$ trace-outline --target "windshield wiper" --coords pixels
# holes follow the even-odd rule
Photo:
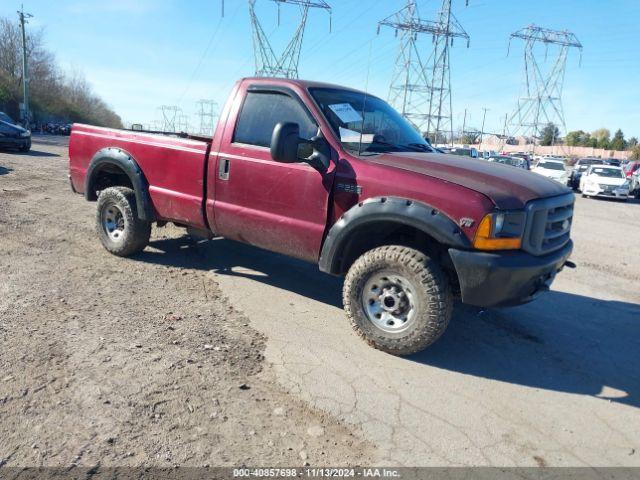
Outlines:
[[[433,148],[426,144],[418,143],[409,143],[407,146],[412,148],[416,148],[420,151],[426,152],[430,152],[430,153],[434,151]]]

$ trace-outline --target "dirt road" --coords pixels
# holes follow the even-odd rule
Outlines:
[[[369,463],[374,448],[348,428],[289,394],[275,380],[274,370],[264,360],[266,336],[255,330],[246,317],[226,301],[218,286],[200,269],[153,262],[152,253],[133,262],[109,256],[95,240],[92,204],[71,193],[66,179],[67,151],[58,138],[48,137],[34,143],[32,155],[0,154],[0,466],[120,465],[193,466],[283,465]],[[198,256],[176,253],[174,260],[184,264],[183,258],[197,264]],[[167,241],[160,230],[153,240],[160,245]]]
[[[176,228],[155,229],[150,248],[134,259],[122,260],[105,254],[92,230],[94,206],[69,192],[66,182],[66,151],[60,147],[35,145],[44,156],[0,155],[0,166],[11,170],[0,176],[0,266],[7,274],[0,290],[0,369],[9,380],[0,379],[0,454],[17,464],[81,462],[89,463],[103,457],[108,464],[153,462],[229,464],[260,461],[297,464],[303,449],[311,464],[356,462],[395,465],[585,465],[640,466],[640,257],[629,244],[640,238],[640,202],[620,203],[577,198],[574,232],[576,269],[563,272],[548,295],[524,307],[483,311],[458,306],[449,329],[434,347],[410,358],[395,358],[369,348],[352,333],[340,308],[340,280],[319,273],[317,267],[224,240],[194,243]]]

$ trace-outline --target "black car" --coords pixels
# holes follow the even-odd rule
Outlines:
[[[24,152],[28,152],[31,147],[31,134],[29,130],[27,130],[12,120],[9,116],[2,112],[0,112],[0,148],[12,148]]]

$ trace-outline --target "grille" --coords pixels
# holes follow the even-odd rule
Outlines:
[[[574,195],[570,193],[561,196],[529,202],[526,207],[527,215],[527,221],[523,241],[523,249],[534,255],[542,255],[550,253],[563,247],[570,240],[570,233],[573,216]]]

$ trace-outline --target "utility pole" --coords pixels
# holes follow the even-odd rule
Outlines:
[[[33,15],[24,12],[24,8],[22,4],[21,9],[18,13],[21,27],[22,39],[22,54],[23,60],[22,65],[23,95],[22,118],[24,125],[29,128],[30,121],[29,98],[29,86],[27,60],[27,48],[26,39],[25,24],[28,23],[28,19],[33,17]]]
[[[487,108],[483,108],[483,117],[481,130],[480,141],[480,146],[482,147],[484,132],[486,116],[486,114],[488,110]]]
[[[466,125],[467,112],[467,108],[465,108],[464,113],[463,125],[462,132],[462,137],[466,136],[465,135]]]

